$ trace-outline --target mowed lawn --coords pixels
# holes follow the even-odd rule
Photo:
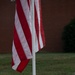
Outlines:
[[[37,70],[37,75],[75,75],[75,54],[73,53],[37,53],[36,57],[37,61],[36,60]],[[32,69],[31,60],[30,62],[27,66],[25,70],[21,73],[15,72],[17,71],[12,70],[11,65],[11,54],[0,54],[0,75],[32,75]]]

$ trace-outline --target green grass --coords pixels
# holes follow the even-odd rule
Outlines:
[[[73,53],[38,53],[36,57],[37,59],[36,64],[37,66],[36,65],[37,69],[37,75],[75,75],[75,54]],[[0,75],[32,75],[32,69],[31,60],[30,62],[27,66],[25,70],[21,73],[19,73],[11,69],[11,55],[9,54],[1,54],[0,57]]]

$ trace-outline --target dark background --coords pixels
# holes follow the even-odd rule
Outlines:
[[[46,41],[46,45],[43,49],[44,51],[55,52],[61,52],[63,51],[62,46],[62,42],[61,38],[63,29],[64,26],[68,24],[71,20],[72,19],[75,17],[75,0],[41,0],[42,2],[42,10],[43,20],[43,24],[45,32]],[[7,53],[11,52],[12,48],[13,34],[14,19],[15,7],[15,2],[11,2],[11,0],[0,0],[0,53]]]

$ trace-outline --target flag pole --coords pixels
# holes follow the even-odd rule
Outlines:
[[[35,21],[34,16],[35,12],[34,14],[34,0],[31,0],[31,18],[32,30],[32,56],[33,54],[32,59],[32,75],[36,75],[36,59],[35,46],[35,24],[34,26]]]
[[[11,2],[14,2],[16,0],[11,0]]]

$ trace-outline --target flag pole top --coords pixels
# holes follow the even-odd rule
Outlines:
[[[14,2],[16,0],[11,0],[11,2]]]

